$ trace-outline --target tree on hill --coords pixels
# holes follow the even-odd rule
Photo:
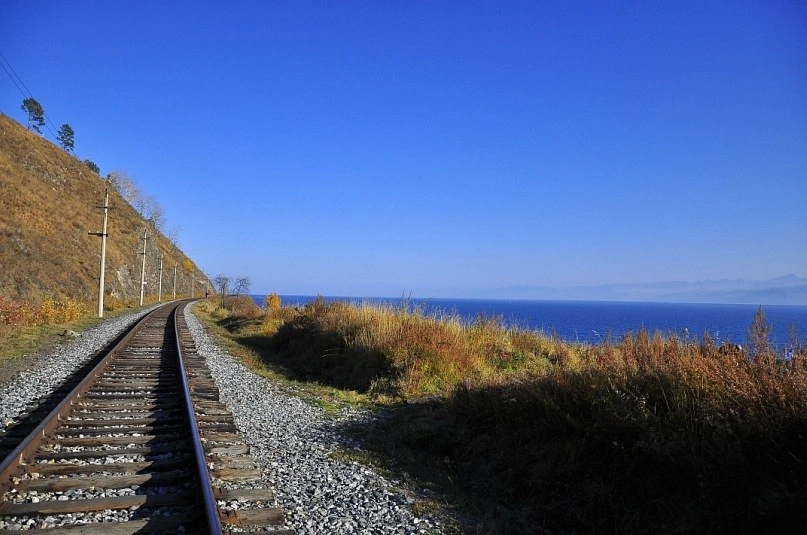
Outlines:
[[[246,294],[250,291],[251,283],[249,277],[238,277],[235,282],[234,291],[235,295]]]
[[[172,225],[165,233],[165,237],[168,239],[174,249],[177,250],[179,249],[179,239],[181,228],[179,225]]]
[[[229,289],[230,283],[230,279],[227,275],[219,274],[214,277],[213,282],[217,290],[220,295],[227,295]]]
[[[150,206],[146,219],[157,229],[163,232],[166,224],[166,216],[163,208],[152,195],[153,202]]]
[[[88,159],[87,159],[83,162],[86,166],[97,174],[100,174],[100,170],[99,166],[92,161]]]
[[[115,170],[108,174],[107,179],[127,202],[134,207],[137,212],[155,228],[163,232],[166,222],[166,216],[164,210],[157,200],[156,196],[144,194],[137,185],[136,180],[125,172],[120,170]]]
[[[41,134],[42,133],[40,128],[45,125],[44,110],[40,103],[32,97],[30,97],[23,100],[21,108],[28,114],[28,128]]]
[[[57,140],[66,152],[72,152],[74,148],[74,132],[69,124],[65,123],[60,128],[58,132]]]
[[[154,228],[161,231],[165,228],[166,218],[164,210],[159,203],[156,196],[150,195],[140,196],[135,203],[135,207],[144,219],[151,223]]]
[[[107,179],[115,188],[122,197],[130,204],[134,207],[136,200],[143,196],[134,179],[123,171],[119,170],[114,170],[108,174]]]

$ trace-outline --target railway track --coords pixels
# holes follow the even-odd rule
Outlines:
[[[63,390],[71,390],[58,404],[54,398],[31,410],[22,429],[31,430],[27,435],[4,441],[11,450],[0,463],[0,533],[76,533],[85,534],[262,532],[291,534],[271,527],[283,524],[283,512],[275,506],[272,490],[260,487],[259,473],[246,445],[238,436],[231,414],[218,400],[218,391],[202,358],[197,355],[182,314],[186,301],[162,306],[139,321],[81,380],[73,378]],[[30,421],[43,411],[42,405],[54,408],[35,425]]]

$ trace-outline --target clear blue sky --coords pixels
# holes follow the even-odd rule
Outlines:
[[[4,0],[0,5],[0,50],[57,126],[68,122],[75,131],[76,155],[96,161],[103,174],[123,169],[165,208],[169,226],[180,226],[180,245],[210,275],[250,276],[253,292],[372,296],[463,296],[472,291],[519,285],[557,286],[730,278],[763,279],[791,273],[807,277],[807,4],[795,1],[447,2],[443,1],[77,2]],[[22,94],[0,70],[0,110],[23,123]]]

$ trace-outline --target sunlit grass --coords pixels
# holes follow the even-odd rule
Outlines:
[[[72,340],[67,331],[79,332],[121,314],[139,307],[139,300],[110,298],[105,300],[104,313],[105,318],[101,319],[97,318],[97,303],[91,303],[67,297],[47,297],[39,303],[15,300],[0,296],[0,361],[34,353],[48,345],[62,343]],[[151,296],[145,300],[145,306],[157,303],[156,296]]]
[[[368,396],[353,390],[346,390],[315,382],[294,380],[283,367],[269,362],[264,358],[260,344],[255,345],[245,342],[264,335],[264,326],[267,318],[253,316],[262,315],[247,296],[239,298],[213,298],[197,302],[194,306],[194,312],[205,325],[212,338],[231,355],[245,364],[255,373],[282,386],[291,393],[301,398],[313,406],[320,408],[330,415],[336,416],[344,406],[358,407],[374,406],[377,402]],[[279,314],[293,313],[288,308]],[[233,322],[233,317],[239,317],[238,321]]]
[[[110,207],[105,262],[106,271],[105,286],[109,310],[118,308],[114,301],[126,301],[133,306],[139,306],[141,258],[143,229],[149,227],[146,270],[147,292],[158,294],[158,257],[164,257],[163,296],[173,289],[170,272],[177,265],[177,291],[186,293],[192,289],[192,273],[199,273],[198,269],[171,240],[147,221],[123,198],[112,184],[87,167],[86,163],[0,112],[0,189],[2,193],[0,222],[0,296],[36,306],[51,298],[55,304],[64,304],[67,298],[87,304],[91,312],[98,307],[89,303],[97,297],[101,240],[92,234],[102,229],[103,213],[99,208],[108,190]],[[64,310],[52,310],[52,314],[64,314]],[[63,320],[46,318],[45,322]]]
[[[304,307],[260,310],[251,303],[206,303],[221,332],[249,352],[253,363],[307,386],[308,396],[339,397],[333,392],[351,392],[352,401],[386,406],[385,416],[372,426],[361,424],[350,429],[392,470],[431,482],[481,514],[480,530],[526,534],[537,528],[566,531],[745,531],[763,528],[781,532],[799,524],[793,512],[807,497],[807,369],[803,347],[791,361],[777,360],[768,343],[764,318],[755,318],[750,330],[756,341],[751,354],[731,345],[719,346],[710,338],[680,340],[676,335],[641,331],[597,345],[569,343],[543,333],[506,328],[499,319],[482,317],[468,323],[455,316],[432,317],[411,306],[352,305],[318,299]]]

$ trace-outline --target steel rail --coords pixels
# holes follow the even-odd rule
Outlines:
[[[221,520],[219,516],[216,501],[210,483],[210,477],[196,417],[183,356],[183,352],[179,322],[180,313],[178,306],[172,311],[175,333],[178,363],[185,403],[185,407],[192,437],[192,444],[194,457],[199,479],[199,488],[206,521],[208,528],[207,533],[211,535],[222,535]]]
[[[169,303],[145,315],[132,326],[128,332],[107,354],[39,424],[29,434],[0,464],[0,495],[11,490],[13,486],[12,477],[18,474],[23,464],[30,462],[39,447],[67,417],[72,407],[80,397],[84,395],[93,385],[97,377],[107,369],[113,357],[125,349],[129,342],[143,327],[149,319],[153,315],[163,308],[173,306]]]

